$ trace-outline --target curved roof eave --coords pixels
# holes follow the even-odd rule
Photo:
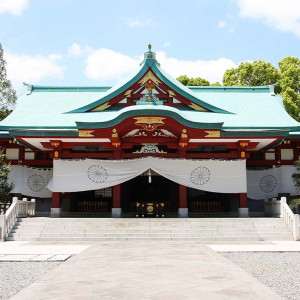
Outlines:
[[[114,126],[118,124],[126,119],[130,117],[143,116],[145,115],[150,116],[161,116],[170,117],[177,120],[180,123],[184,125],[192,128],[205,129],[217,129],[221,130],[224,123],[223,122],[207,123],[203,123],[191,121],[185,118],[181,115],[174,111],[168,110],[162,110],[158,109],[152,110],[147,110],[140,108],[142,109],[137,109],[133,110],[125,111],[118,115],[114,118],[110,120],[102,122],[81,122],[76,121],[77,129],[96,128],[106,128]]]

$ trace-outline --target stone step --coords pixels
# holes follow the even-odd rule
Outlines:
[[[190,223],[191,222],[201,222],[205,223],[210,222],[216,223],[214,222],[231,223],[235,222],[238,223],[247,223],[247,222],[251,223],[255,222],[256,223],[265,223],[263,222],[272,223],[281,222],[281,218],[95,218],[54,218],[40,217],[38,218],[18,218],[18,221],[23,223],[30,222],[55,222],[59,223],[70,222],[87,222],[91,223],[98,222],[102,223],[105,222],[109,223],[130,222],[139,222],[137,223],[146,222],[173,222],[182,223],[186,222]]]
[[[66,234],[64,235],[73,234],[103,234],[107,233],[114,234],[189,234],[222,235],[226,234],[245,235],[257,234],[266,235],[276,235],[290,233],[286,230],[268,231],[267,230],[261,231],[241,231],[233,230],[229,231],[227,230],[223,231],[211,230],[192,230],[188,231],[184,230],[163,230],[159,231],[147,230],[98,230],[100,231],[92,230],[87,230],[75,231],[77,230],[69,231],[60,230],[54,231],[44,231],[16,230],[11,231],[12,234],[27,235],[31,234],[32,235],[39,234],[43,235],[60,234]]]
[[[272,239],[260,237],[261,238],[255,237],[242,237],[244,238],[236,237],[219,237],[215,238],[199,237],[170,237],[166,238],[166,237],[162,238],[153,236],[154,237],[147,237],[101,237],[103,238],[95,237],[72,237],[74,238],[68,237],[41,237],[28,239],[23,237],[18,238],[14,237],[9,237],[5,240],[10,241],[104,241],[102,240],[109,241],[132,240],[139,240],[143,241],[152,240],[162,240],[160,241],[170,240],[187,241],[185,240],[196,241],[208,241],[206,242],[213,241],[262,241],[273,240],[271,241],[280,240],[291,240],[291,238],[289,237],[272,238]]]
[[[57,222],[17,222],[16,225],[21,226],[41,226],[45,225],[50,226],[85,226],[89,225],[94,226],[220,226],[224,227],[239,226],[280,226],[284,224],[283,222],[268,222],[264,223],[258,222],[234,222],[230,223],[230,222],[225,223],[219,222],[170,222],[166,221],[164,222],[116,222],[112,223],[106,222],[61,222],[63,223]]]
[[[19,218],[17,223],[14,227],[7,240],[22,240],[65,241],[98,240],[199,240],[203,241],[222,240],[232,241],[263,240],[292,240],[292,234],[281,219],[259,218],[192,218],[140,219],[121,218],[117,219],[107,218],[97,218],[93,219],[87,218],[53,218],[42,217],[38,218]]]

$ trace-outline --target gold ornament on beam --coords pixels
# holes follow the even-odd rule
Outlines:
[[[91,110],[94,111],[102,111],[106,109],[111,106],[108,102],[107,102]]]
[[[209,131],[205,131],[206,135],[205,134],[205,138],[213,138],[217,137],[218,139],[220,136],[220,132],[219,130],[211,131],[207,130]]]
[[[94,137],[94,130],[79,130],[79,137]]]
[[[118,138],[116,137],[118,137],[117,129],[115,127],[112,131],[112,137]]]
[[[188,106],[195,110],[200,111],[206,111],[208,110],[194,103],[192,103]]]
[[[128,98],[131,97],[132,90],[127,90],[124,95]]]
[[[175,95],[175,93],[173,91],[169,90],[168,91],[170,99],[171,97],[172,99]]]
[[[142,128],[147,131],[152,131],[156,129],[158,127],[163,125],[164,124],[163,120],[166,118],[158,117],[136,117],[133,119],[138,120],[134,123]]]

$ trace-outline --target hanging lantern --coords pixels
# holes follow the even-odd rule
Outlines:
[[[149,185],[152,181],[151,174],[151,169],[149,169],[148,173],[149,177],[148,179]]]

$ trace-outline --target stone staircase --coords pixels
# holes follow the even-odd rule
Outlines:
[[[37,217],[35,218],[19,218],[16,224],[6,240],[11,241],[23,240],[30,241],[89,241],[112,240],[186,240],[209,241],[250,241],[273,240],[293,240],[292,235],[283,221],[279,218],[169,218],[163,219],[147,218],[143,219],[125,218],[57,218]]]

